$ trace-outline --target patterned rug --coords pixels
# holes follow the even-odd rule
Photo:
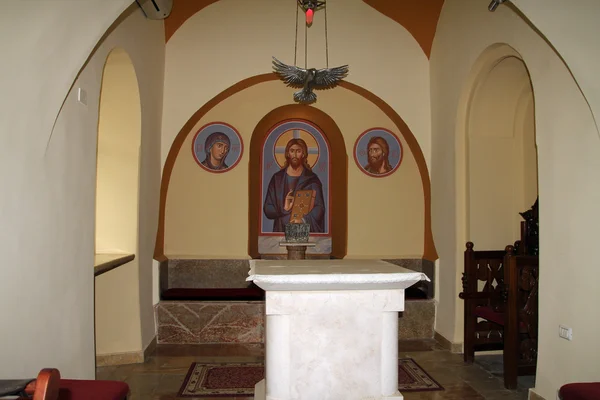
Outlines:
[[[192,364],[178,394],[179,397],[220,397],[241,395],[242,396],[253,396],[255,384],[264,378],[264,365],[257,363],[240,363],[214,364],[192,363]],[[411,358],[399,360],[398,382],[400,392],[444,390],[441,386],[430,376]]]

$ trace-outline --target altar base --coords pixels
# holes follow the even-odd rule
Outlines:
[[[398,313],[404,309],[404,289],[421,279],[427,279],[423,274],[414,272],[376,260],[360,261],[356,260],[316,261],[253,261],[250,279],[266,291],[266,371],[265,380],[256,385],[255,400],[400,400],[404,398],[398,391]]]

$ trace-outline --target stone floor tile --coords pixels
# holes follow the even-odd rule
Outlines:
[[[243,344],[209,344],[207,345],[158,345],[154,354],[145,363],[117,366],[97,367],[97,379],[121,380],[127,382],[132,390],[130,400],[183,400],[177,394],[193,362],[208,363],[264,362],[264,346]],[[495,374],[486,369],[485,363],[465,364],[461,354],[455,354],[443,349],[435,340],[399,341],[399,358],[412,358],[435,380],[446,389],[442,391],[418,392],[403,392],[405,400],[527,400],[528,389],[535,381],[519,378],[519,389],[514,391],[504,390],[502,377],[498,375],[497,359],[486,360]],[[199,398],[196,400],[253,400],[253,396]]]
[[[154,392],[156,394],[169,394],[178,393],[179,390],[185,379],[186,374],[179,375],[175,375],[165,374],[160,377],[159,383],[157,387]]]
[[[415,392],[404,392],[403,395],[406,400],[485,400],[485,398],[468,385],[463,383],[456,383],[443,386],[445,390],[441,391]]]
[[[437,342],[432,339],[430,340],[403,340],[398,342],[398,348],[399,352],[414,352],[429,351],[433,351],[435,347]]]
[[[113,379],[112,376],[115,371],[117,367],[115,366],[105,366],[103,367],[98,367],[96,370],[96,379],[99,380],[108,380]]]

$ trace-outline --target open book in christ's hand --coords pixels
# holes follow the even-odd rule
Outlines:
[[[316,190],[299,190],[295,192],[294,197],[293,203],[291,211],[290,222],[293,223],[301,223],[303,217],[307,214],[313,209],[315,202],[316,194]]]

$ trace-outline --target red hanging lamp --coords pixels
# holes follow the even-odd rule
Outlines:
[[[306,19],[306,25],[310,26],[313,22],[314,12],[321,8],[325,5],[325,1],[305,0],[298,0],[298,5],[302,8],[305,13]]]
[[[314,12],[313,9],[310,8],[306,10],[306,23],[307,25],[311,25],[313,21]]]
[[[294,61],[293,65],[286,64],[274,57],[272,62],[274,71],[279,77],[284,82],[289,86],[302,89],[293,93],[294,101],[303,104],[310,104],[316,102],[317,96],[313,91],[315,89],[330,89],[347,76],[349,72],[349,65],[343,65],[331,68],[329,66],[328,38],[327,29],[327,8],[325,4],[325,0],[321,1],[307,0],[297,0],[297,5],[295,19],[296,28],[295,33]],[[324,20],[323,27],[325,43],[325,68],[308,68],[308,42],[307,37],[308,27],[313,23],[314,12],[323,7],[324,13]],[[298,41],[299,9],[301,7],[306,16],[306,24],[304,30],[304,68],[297,66]]]

